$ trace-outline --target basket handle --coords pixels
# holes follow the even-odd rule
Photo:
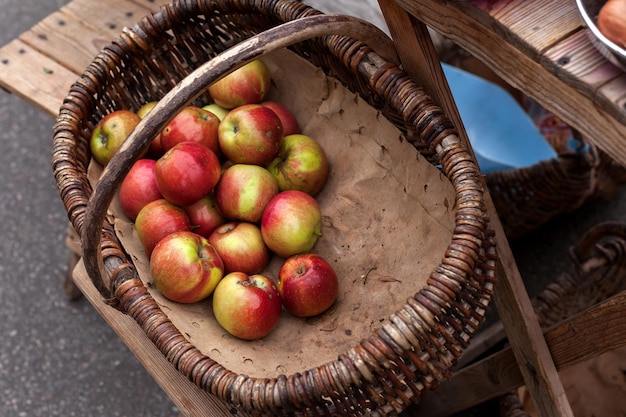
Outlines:
[[[243,65],[271,52],[310,39],[327,35],[345,35],[364,42],[385,59],[395,63],[399,62],[393,42],[385,33],[371,23],[357,18],[341,15],[328,15],[322,14],[292,20],[253,36],[223,52],[199,67],[180,82],[163,97],[138,125],[106,166],[98,182],[88,203],[85,216],[85,226],[81,235],[84,265],[89,276],[94,285],[105,298],[112,298],[114,290],[111,276],[104,265],[102,253],[100,246],[102,230],[107,210],[113,199],[115,192],[134,163],[152,140],[179,111],[198,97],[210,85]]]

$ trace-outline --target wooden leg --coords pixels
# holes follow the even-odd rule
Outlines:
[[[75,301],[81,298],[83,294],[75,283],[73,279],[73,271],[75,267],[80,259],[80,256],[76,253],[74,251],[70,250],[66,275],[63,285],[63,289],[66,296],[70,301]]]
[[[75,283],[73,277],[73,272],[80,259],[81,254],[80,241],[77,234],[71,224],[69,224],[66,240],[66,245],[69,250],[68,264],[67,271],[63,285],[63,289],[66,296],[70,301],[74,301],[80,299],[83,295],[79,288]]]
[[[518,367],[535,402],[540,415],[569,417],[573,414],[533,309],[505,235],[488,191],[485,191],[485,203],[495,232],[499,259],[494,300],[512,348]],[[403,65],[408,74],[422,86],[442,108],[456,126],[460,136],[471,150],[467,136],[432,41],[424,24],[398,4],[398,0],[380,0],[378,1],[395,43],[402,46],[397,48]]]

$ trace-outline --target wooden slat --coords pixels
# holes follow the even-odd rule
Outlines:
[[[56,115],[64,97],[71,85],[99,51],[115,37],[120,34],[123,26],[130,26],[152,11],[157,11],[165,1],[145,0],[126,1],[122,0],[74,0],[58,11],[43,19],[15,40],[0,49],[0,87],[16,95],[52,116]]]
[[[624,103],[626,99],[626,73],[615,66],[604,58],[596,48],[589,42],[587,30],[582,30],[575,33],[544,53],[543,66],[550,68],[559,79],[576,88],[578,92],[597,104],[600,108],[607,109],[615,108],[624,109]]]
[[[234,414],[234,407],[221,401],[198,387],[180,373],[174,367],[147,337],[142,329],[132,318],[105,304],[101,296],[89,279],[84,268],[82,261],[80,261],[73,272],[74,281],[81,291],[97,311],[117,334],[150,374],[177,406],[184,415],[191,416],[231,417],[235,415],[242,417],[248,416],[239,410]]]
[[[62,8],[63,13],[74,16],[79,20],[83,21],[85,25],[90,26],[96,31],[105,35],[108,41],[120,34],[125,26],[132,26],[144,16],[149,13],[151,9],[141,6],[133,1],[115,0],[108,0],[104,1],[92,0],[74,0]]]
[[[623,292],[557,325],[546,332],[545,337],[558,371],[561,371],[610,351],[626,345],[626,292]],[[525,384],[516,362],[512,350],[508,347],[493,355],[456,373],[450,380],[444,382],[434,391],[427,393],[412,415],[414,417],[441,417],[467,409],[477,404],[504,394]]]
[[[71,85],[76,80],[77,75],[17,39],[0,49],[0,86],[11,93],[15,94],[27,102],[53,116],[57,114],[61,104]]]
[[[540,57],[541,53],[552,46],[566,36],[580,29],[581,21],[578,15],[574,1],[517,0],[507,1],[504,7],[494,10],[493,17],[506,27],[511,36],[506,39],[519,49],[527,49],[534,52],[536,58]]]
[[[503,24],[468,2],[443,2],[431,0],[396,0],[397,4],[431,27],[457,43],[496,72],[502,79],[534,99],[568,123],[621,164],[626,165],[626,116],[626,112],[620,103],[610,102],[608,97],[598,98],[606,90],[597,87],[611,83],[612,88],[623,91],[626,81],[621,78],[611,78],[612,74],[603,73],[609,78],[602,80],[595,78],[596,85],[591,86],[559,78],[561,74],[554,72],[555,64],[545,65],[546,58],[535,59],[527,52],[531,46],[510,43],[511,39],[518,39]],[[559,3],[566,7],[567,0],[558,0],[550,3]],[[502,9],[510,7],[510,2],[502,2]],[[582,93],[580,89],[587,89],[587,93]],[[612,105],[600,106],[607,102]],[[602,75],[601,71],[595,75]]]
[[[84,24],[84,20],[70,13],[56,12],[43,19],[29,30],[20,35],[19,39],[34,49],[46,55],[77,74],[81,73],[106,44],[110,43],[113,36],[96,30],[92,27]]]

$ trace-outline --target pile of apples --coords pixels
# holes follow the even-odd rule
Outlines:
[[[297,118],[282,103],[267,101],[272,79],[263,60],[255,60],[221,79],[207,89],[214,103],[202,107],[186,106],[171,120],[151,143],[144,156],[132,166],[119,188],[119,200],[124,213],[134,222],[137,234],[149,261],[153,283],[166,298],[179,303],[196,303],[211,296],[215,319],[230,334],[244,340],[260,339],[270,333],[277,325],[283,308],[298,318],[320,315],[335,302],[338,294],[338,278],[331,265],[320,256],[311,252],[321,234],[321,209],[315,197],[325,185],[329,170],[328,159],[322,146],[314,139],[301,133]],[[156,103],[151,101],[137,111],[118,110],[105,115],[95,128],[90,142],[93,159],[105,166],[140,121]],[[277,277],[270,277],[264,272],[273,256],[280,257],[282,263]]]

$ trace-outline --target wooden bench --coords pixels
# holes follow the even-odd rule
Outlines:
[[[571,415],[557,372],[560,367],[577,363],[623,343],[623,339],[605,338],[589,352],[577,334],[568,331],[570,325],[590,326],[589,336],[604,334],[611,325],[617,335],[624,334],[624,320],[614,318],[623,316],[625,307],[623,296],[609,305],[600,306],[590,315],[575,318],[544,335],[536,319],[514,259],[499,222],[495,220],[500,259],[499,280],[495,296],[495,301],[512,347],[474,366],[463,370],[450,381],[448,392],[461,397],[456,402],[431,401],[432,408],[421,408],[427,413],[446,415],[446,410],[467,408],[508,389],[526,384],[545,415]],[[125,25],[131,25],[148,13],[158,10],[161,0],[73,0],[0,49],[0,86],[54,117],[69,87],[102,47],[119,34]],[[72,277],[82,292],[126,344],[185,415],[232,416],[231,407],[201,390],[180,375],[146,337],[134,321],[105,304],[78,262]],[[400,48],[407,71],[435,93],[434,98],[440,101],[449,114],[462,126],[440,67],[434,64],[426,76],[417,65],[424,62],[438,63],[432,43],[424,26],[414,15],[424,18],[417,4],[430,2],[379,0],[393,35],[405,46]],[[617,115],[596,108],[593,114],[611,119],[610,128],[625,132],[626,128]],[[469,381],[476,385],[484,384],[491,392],[462,397],[462,388]],[[606,151],[621,151],[626,145],[603,145]],[[497,384],[489,378],[490,372],[505,373]],[[454,8],[447,3],[433,2],[427,7]],[[581,348],[573,353],[562,347],[576,345]],[[569,98],[578,91],[573,85],[568,88]],[[626,162],[626,157],[615,152],[616,159]],[[69,241],[74,253],[80,254],[80,249]],[[609,127],[596,127],[597,131],[606,132]],[[492,218],[498,219],[491,204]],[[451,28],[449,32],[455,33],[459,28]],[[608,319],[597,319],[600,313]],[[554,106],[561,105],[555,98]]]

